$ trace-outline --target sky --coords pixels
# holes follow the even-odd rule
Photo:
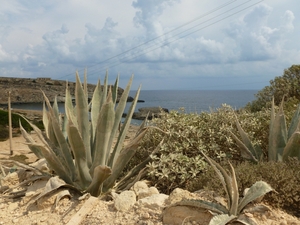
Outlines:
[[[227,0],[223,1],[215,0],[103,0],[50,0],[0,0],[0,76],[26,78],[49,77],[53,79],[74,81],[76,70],[82,78],[86,68],[89,83],[103,82],[106,71],[109,75],[109,83],[113,83],[119,74],[120,87],[125,87],[131,75],[134,74],[133,91],[141,85],[142,90],[197,90],[236,89],[240,90],[253,89],[259,90],[268,85],[270,80],[282,75],[284,70],[295,64],[300,64],[300,3],[294,0]]]

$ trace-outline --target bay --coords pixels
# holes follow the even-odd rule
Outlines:
[[[183,107],[186,113],[200,113],[204,111],[209,111],[221,107],[222,104],[226,104],[231,106],[236,109],[246,106],[246,104],[254,100],[257,90],[142,90],[138,99],[146,101],[137,103],[136,110],[137,112],[139,108],[146,107],[160,107],[165,108],[169,110],[175,110],[179,111]],[[12,104],[12,108],[35,110],[42,110],[42,104]],[[64,104],[59,102],[59,108],[60,112],[64,113]],[[127,103],[125,111],[126,113],[132,103]],[[130,96],[134,97],[137,91],[131,91]],[[132,123],[135,124],[140,124],[141,121],[133,120]]]
[[[154,90],[156,91],[149,90],[145,90],[140,92],[139,99],[146,101],[143,103],[137,103],[136,109],[143,107],[157,107],[157,106],[171,110],[178,110],[182,107],[185,108],[185,113],[200,113],[204,111],[210,111],[210,109],[215,109],[221,107],[222,104],[226,104],[231,106],[236,109],[246,106],[246,104],[254,100],[257,90]],[[131,91],[129,96],[134,96],[136,91]]]

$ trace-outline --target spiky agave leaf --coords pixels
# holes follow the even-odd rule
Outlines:
[[[27,204],[27,209],[33,204],[37,201],[43,197],[48,195],[57,191],[61,188],[63,187],[72,189],[80,193],[80,191],[74,187],[70,185],[65,183],[65,181],[56,176],[55,177],[51,177],[46,184],[45,188],[42,189],[39,195],[30,200]]]
[[[48,132],[49,128],[49,116],[46,108],[45,101],[44,99],[43,104],[43,115],[42,119],[45,130],[47,136],[49,137],[49,130]]]
[[[243,214],[242,214],[238,216],[239,217],[234,220],[238,222],[239,222],[245,225],[257,225],[257,223],[249,217]]]
[[[258,181],[250,187],[248,191],[245,195],[240,202],[238,206],[238,213],[239,213],[243,210],[246,205],[255,200],[261,197],[267,193],[273,190],[271,186],[265,182],[263,181]]]
[[[102,185],[105,180],[111,175],[111,170],[109,167],[100,165],[96,167],[95,167],[93,175],[92,183],[90,185],[87,189],[87,193],[88,192],[93,196],[99,196],[102,192]]]
[[[84,89],[83,87],[80,80],[78,72],[76,72],[76,78],[75,93],[76,109],[77,117],[78,129],[82,138],[85,148],[85,152],[87,161],[89,165],[92,163],[92,159],[90,145],[90,134],[89,113],[88,103],[87,88],[86,77],[86,73],[85,71],[85,76]]]
[[[118,74],[114,85],[112,91],[112,96],[114,104],[118,103],[117,102],[118,93],[119,81],[119,74]]]
[[[112,95],[110,90],[108,96],[106,103],[102,106],[102,107],[100,112],[96,131],[95,142],[94,149],[95,147],[92,165],[90,169],[90,173],[93,174],[94,169],[99,165],[106,165],[108,159],[110,154],[110,149],[108,149],[108,147],[109,141],[113,127],[115,115],[114,109],[114,105],[112,101]]]
[[[236,141],[238,146],[239,146],[241,152],[241,156],[246,159],[250,160],[256,163],[258,162],[257,158],[254,156],[247,146],[232,132],[229,129],[229,132],[234,140]]]
[[[117,133],[122,117],[123,114],[126,106],[127,100],[130,90],[133,78],[133,76],[132,75],[122,95],[116,108],[115,114],[115,118],[111,135],[109,142],[109,148],[112,148],[112,145]],[[120,132],[117,138],[117,141],[112,152],[109,157],[107,164],[108,166],[112,168],[113,167],[113,163],[122,147],[127,131],[129,127],[127,122],[125,118],[125,121],[123,125],[123,129]],[[129,111],[129,115],[127,115],[127,119],[130,115],[130,109]],[[132,103],[136,102],[136,98]],[[130,124],[130,119],[129,121],[129,126]],[[116,80],[116,84],[118,83]]]
[[[152,156],[156,154],[156,153],[160,151],[162,144],[164,140],[162,139],[153,152],[143,161],[130,170],[123,178],[119,181],[118,182],[114,188],[117,190],[124,190],[128,185],[131,181],[132,177],[133,177],[139,174],[142,169],[145,168],[148,163],[152,161]],[[140,128],[139,131],[136,133],[140,134]],[[142,124],[142,129],[146,128],[145,127],[144,128]],[[157,127],[153,128],[156,129],[156,128]]]
[[[78,129],[72,123],[72,121],[69,121],[67,128],[68,139],[73,153],[74,153],[75,163],[78,175],[79,181],[79,185],[84,189],[86,189],[89,184],[91,183],[92,179],[91,175],[90,175],[87,161],[86,156],[86,151],[83,139],[82,138]]]
[[[188,206],[195,207],[203,209],[206,209],[211,211],[215,213],[222,214],[226,214],[228,213],[228,209],[222,205],[221,204],[212,202],[206,201],[199,199],[185,199],[178,202],[168,207],[177,206]]]
[[[289,157],[294,157],[300,160],[300,145],[299,147],[300,139],[300,132],[298,129],[297,131],[293,133],[291,137],[288,141],[287,145],[285,147],[283,152],[282,159],[284,161],[288,160]]]
[[[122,150],[118,156],[118,157],[112,169],[112,174],[104,183],[103,191],[105,192],[109,190],[114,184],[117,179],[120,175],[123,170],[133,156],[135,154],[138,147],[138,144],[143,137],[144,137],[146,133],[148,128],[145,128],[144,131],[143,131],[136,137],[123,149]]]
[[[129,110],[126,117],[121,130],[118,136],[116,143],[112,152],[109,158],[108,163],[107,165],[113,168],[115,162],[123,146],[123,143],[125,139],[127,131],[128,131],[131,121],[132,116],[139,96],[140,90],[141,87],[139,87],[134,98],[133,102],[132,102]],[[115,134],[116,133],[124,111],[132,82],[133,77],[132,75],[121,97],[117,107],[116,109],[115,120],[118,122],[114,124],[113,130],[113,134]],[[113,138],[114,136],[110,138],[110,146],[112,146]]]
[[[290,139],[292,135],[293,135],[296,130],[300,130],[297,128],[299,127],[300,119],[300,104],[299,104],[293,116],[289,127],[288,134],[288,139]]]
[[[241,145],[241,154],[252,160],[256,162],[260,159],[262,154],[262,150],[258,147],[254,147],[249,137],[245,131],[243,129],[238,121],[238,120],[235,114],[236,127],[237,126],[239,133],[242,139],[242,141],[236,139],[239,139],[232,133],[233,138],[239,142],[241,142],[245,145],[247,149],[243,148],[243,145]],[[251,154],[248,153],[250,152]]]
[[[57,153],[58,154],[61,156],[66,164],[66,166],[69,170],[72,180],[74,180],[76,176],[75,167],[69,146],[61,130],[61,128],[55,116],[55,114],[51,105],[49,101],[44,92],[43,91],[44,98],[48,108],[50,117],[52,122],[50,123],[54,132],[55,136],[59,146]]]
[[[202,153],[209,163],[213,168],[217,174],[226,192],[227,204],[228,211],[229,213],[233,213],[237,211],[237,203],[239,195],[238,194],[237,183],[234,174],[231,175],[234,177],[230,177],[222,167],[217,163],[202,152]],[[233,172],[234,173],[234,169]]]
[[[282,156],[285,145],[286,147],[287,137],[287,130],[285,116],[283,110],[283,103],[284,101],[282,100],[279,110],[275,116],[274,115],[274,111],[275,106],[274,105],[274,101],[272,101],[271,118],[270,128],[269,137],[269,141],[268,160],[271,161],[277,161],[278,158]]]
[[[234,220],[235,218],[236,220],[236,216],[235,215],[221,214],[222,215],[217,215],[212,218],[209,224],[210,225],[225,225],[230,222]]]
[[[23,127],[21,123],[21,121],[19,121],[20,130],[23,136],[28,143],[34,144],[35,142],[31,136],[32,135],[29,135]],[[38,147],[31,145],[27,147],[31,148],[30,149],[39,159],[44,158],[44,157],[40,151],[40,149]]]
[[[94,151],[93,144],[94,142],[96,130],[99,114],[101,107],[101,99],[102,93],[100,80],[98,80],[97,84],[94,90],[93,96],[91,102],[91,154],[93,157]]]
[[[232,203],[229,210],[229,214],[232,215],[237,215],[238,213],[238,207],[239,195],[237,182],[235,172],[233,166],[229,163],[231,171],[231,184],[230,184],[232,188],[231,187]]]

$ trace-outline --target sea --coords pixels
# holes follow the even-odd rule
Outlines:
[[[255,95],[259,90],[141,90],[139,97],[139,100],[143,100],[145,102],[138,102],[136,108],[137,112],[139,108],[146,107],[160,107],[165,108],[169,110],[175,110],[180,111],[180,108],[184,108],[186,113],[200,113],[204,111],[210,111],[220,107],[224,104],[230,105],[235,109],[239,109],[255,99]],[[37,110],[42,110],[42,104],[12,104],[12,108],[26,109]],[[64,105],[59,103],[59,108],[62,113],[64,112]],[[137,91],[131,91],[129,96],[134,97]],[[126,107],[125,112],[129,109],[131,103],[127,103]],[[132,123],[135,124],[139,124],[140,121],[133,120]]]

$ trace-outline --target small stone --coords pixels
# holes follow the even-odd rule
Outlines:
[[[11,221],[14,223],[18,223],[19,221],[20,220],[16,218]]]
[[[286,221],[282,221],[281,220],[280,225],[287,225],[287,222]]]
[[[148,185],[143,181],[138,181],[134,184],[133,189],[136,193],[137,192],[140,190],[144,189],[148,189]]]
[[[138,200],[141,199],[157,194],[159,194],[159,192],[157,188],[155,187],[151,187],[149,188],[140,190],[136,193],[138,197]]]
[[[162,194],[154,194],[154,195],[138,200],[137,204],[142,208],[146,208],[155,210],[157,209],[161,209],[165,206],[165,202],[167,198],[168,200],[168,195]]]
[[[150,217],[149,213],[145,212],[146,213],[142,213],[141,216],[142,219],[149,219]]]
[[[125,191],[115,197],[115,200],[114,204],[115,208],[119,211],[127,211],[131,208],[133,207],[133,206],[136,202],[136,196],[134,192],[135,191]]]

